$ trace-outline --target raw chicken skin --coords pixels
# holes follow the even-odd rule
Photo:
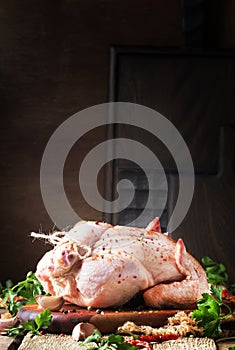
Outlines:
[[[160,231],[159,219],[155,218],[145,229],[108,225],[110,224],[88,221],[81,221],[72,228],[55,248],[44,255],[37,265],[36,275],[46,290],[53,295],[63,296],[65,300],[79,306],[99,308],[115,307],[126,303],[137,293],[142,291],[145,303],[148,307],[160,308],[167,307],[184,308],[193,306],[204,291],[208,293],[209,289],[205,272],[201,266],[187,251],[181,238],[176,242],[166,235],[156,231]]]

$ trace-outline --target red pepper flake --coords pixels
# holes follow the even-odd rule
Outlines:
[[[64,337],[66,335],[64,333],[60,333],[60,337]]]
[[[138,277],[135,275],[132,277],[135,279]]]
[[[121,284],[121,281],[116,282],[119,284]]]
[[[227,294],[229,294],[227,289],[223,289],[222,292],[222,297],[225,297],[229,295]]]
[[[229,292],[227,289],[223,289],[222,293],[222,297],[225,302],[226,303],[230,303],[235,304],[235,295],[230,293]]]
[[[139,348],[145,348],[149,350],[152,350],[153,349],[152,345],[148,342],[147,341],[143,341],[136,339],[132,340],[127,340],[125,341],[134,346],[137,346]]]
[[[174,340],[178,339],[179,335],[177,334],[166,334],[162,335],[141,335],[138,337],[141,341],[152,342],[161,343],[161,342],[170,340]]]
[[[39,334],[40,332],[40,335],[44,335],[45,334],[45,330],[40,330]]]
[[[99,225],[99,221],[96,221],[95,224],[98,225]]]

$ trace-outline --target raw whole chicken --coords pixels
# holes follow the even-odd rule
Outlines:
[[[63,296],[65,300],[82,307],[105,308],[123,305],[139,292],[143,293],[143,298],[146,306],[159,309],[164,307],[185,308],[193,307],[204,291],[208,293],[209,289],[205,272],[199,263],[187,251],[181,238],[176,242],[165,234],[161,233],[159,219],[156,218],[144,229],[121,226],[115,226],[105,223],[89,221],[82,221],[78,223],[68,232],[63,232],[55,245],[54,249],[46,253],[39,262],[37,266],[36,275],[46,290],[53,295]]]

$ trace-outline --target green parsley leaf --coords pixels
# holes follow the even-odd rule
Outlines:
[[[10,327],[9,326],[8,331],[7,333],[8,337],[16,338],[17,337],[25,332],[24,328],[21,326],[17,327]]]
[[[35,303],[36,301],[35,297],[38,295],[45,294],[43,287],[32,271],[27,273],[25,280],[19,282],[13,286],[13,282],[10,280],[6,281],[6,285],[5,289],[0,283],[0,295],[3,299],[6,304],[9,311],[14,317],[22,306],[28,303]],[[22,297],[19,299],[15,298],[17,297]]]
[[[18,327],[9,327],[8,330],[8,336],[11,337],[16,337],[20,335],[25,333],[26,331],[30,331],[35,335],[39,334],[41,329],[47,329],[50,324],[52,318],[51,313],[49,309],[46,309],[36,316],[35,321],[31,320],[24,322]]]
[[[24,330],[31,331],[34,333],[35,329],[36,329],[35,324],[33,320],[29,320],[23,323],[22,324],[22,325],[24,329]]]
[[[206,271],[208,282],[212,284],[221,284],[225,286],[227,285],[228,281],[228,274],[227,274],[225,265],[221,264],[222,263],[217,263],[210,258],[210,257],[207,256],[202,258],[202,262],[205,267],[206,267]]]
[[[94,342],[98,344],[100,340],[101,336],[100,332],[98,330],[94,330],[93,334],[87,337],[82,343],[82,344],[86,344],[89,343]]]
[[[106,350],[110,349],[117,350],[137,350],[138,348],[126,342],[125,341],[124,337],[120,335],[111,334],[107,337],[102,338],[100,334],[97,330],[95,330],[92,335],[88,337],[81,343],[80,344],[81,346],[87,344],[91,343],[95,343],[97,345],[92,347],[88,348],[88,350],[96,350],[94,349]]]
[[[31,272],[27,272],[26,279],[18,283],[10,289],[13,291],[16,291],[17,295],[19,295],[28,300],[28,302],[35,302],[35,297],[44,293],[44,291],[43,287],[39,281],[36,277],[34,272],[29,271]]]
[[[205,293],[202,294],[202,298],[198,300],[197,309],[193,311],[192,315],[198,323],[198,325],[204,327],[204,336],[210,337],[217,336],[221,333],[221,329],[220,322],[225,318],[226,318],[232,314],[230,307],[222,301],[222,286],[211,286],[211,294]],[[228,314],[223,314],[222,310],[222,306],[228,309]]]
[[[14,316],[16,315],[19,309],[22,305],[23,304],[19,301],[15,301],[15,297],[17,296],[17,293],[13,292],[10,288],[6,293],[4,297],[4,301],[6,304],[9,312]]]
[[[35,322],[37,326],[37,329],[46,329],[50,325],[51,321],[52,318],[51,313],[49,309],[46,309],[43,311],[35,317]]]

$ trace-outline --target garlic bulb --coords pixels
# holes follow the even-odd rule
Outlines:
[[[78,323],[74,328],[72,332],[72,336],[73,340],[77,341],[82,340],[84,340],[89,336],[93,334],[94,330],[98,330],[93,324],[89,323],[84,323],[80,322],[82,323]]]
[[[61,308],[64,303],[64,301],[63,297],[55,296],[49,296],[41,295],[36,297],[37,302],[42,308],[46,308],[50,310],[51,311],[57,311]]]

